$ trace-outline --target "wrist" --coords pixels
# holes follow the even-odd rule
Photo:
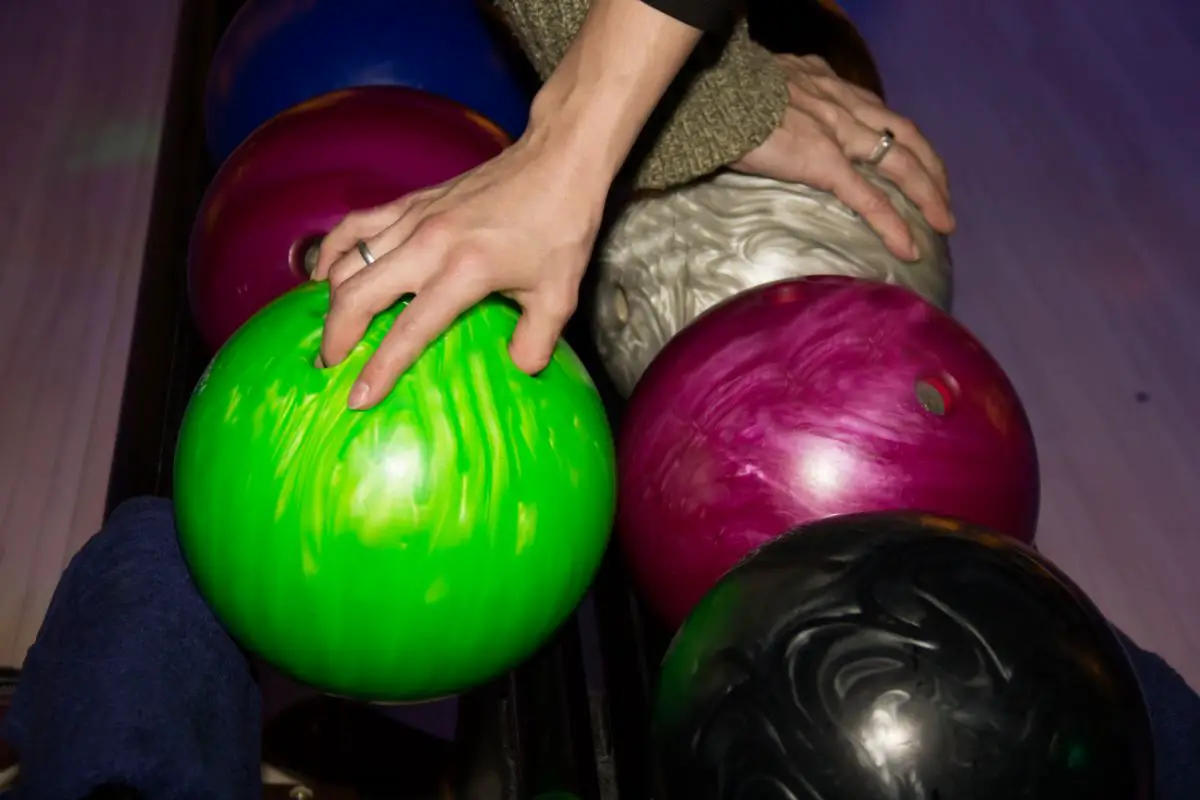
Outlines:
[[[531,109],[528,128],[522,138],[560,158],[576,178],[610,184],[619,171],[637,134],[637,125],[632,133],[628,132],[629,125],[622,126],[618,118],[622,104],[620,94],[605,86],[570,86],[556,85],[548,82],[535,97]]]
[[[606,187],[615,178],[653,110],[700,37],[700,32],[650,7],[641,0],[594,0],[578,33],[558,65],[534,99],[526,138],[541,143],[564,156],[581,177],[605,181]]]

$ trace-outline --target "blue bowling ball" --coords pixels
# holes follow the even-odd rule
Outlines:
[[[521,62],[472,0],[249,0],[234,17],[218,48],[209,73],[206,95],[206,134],[211,153],[221,162],[258,126],[284,110],[328,92],[367,85],[397,85],[424,90],[454,100],[496,123],[515,139],[526,127],[531,93]]]

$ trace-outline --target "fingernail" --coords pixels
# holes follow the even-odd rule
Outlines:
[[[920,252],[915,243],[910,242],[906,248],[907,257],[909,261],[917,261],[920,257]]]
[[[360,380],[355,383],[350,391],[348,403],[350,409],[355,410],[361,410],[366,406],[370,389],[368,384]]]

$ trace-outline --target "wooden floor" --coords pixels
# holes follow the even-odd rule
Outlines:
[[[955,312],[985,341],[1009,371],[1026,402],[1039,443],[1044,489],[1039,546],[1086,589],[1113,621],[1149,649],[1158,651],[1200,688],[1200,334],[1200,39],[1200,7],[1187,0],[1048,0],[1008,0],[1002,3],[965,3],[960,0],[852,0],[848,5],[876,52],[892,106],[918,121],[949,163],[959,229],[952,242],[957,284]]]
[[[1186,0],[1015,0],[987,4],[945,0],[848,0],[877,51],[893,105],[920,121],[951,165],[960,231],[953,243],[959,283],[956,311],[986,341],[1009,370],[1026,400],[1040,443],[1044,472],[1042,547],[1086,588],[1117,624],[1200,683],[1200,490],[1200,273],[1194,256],[1200,219],[1200,36],[1200,10]],[[62,566],[101,519],[125,369],[178,1],[0,3],[0,49],[9,79],[0,83],[6,146],[0,153],[0,569],[0,664],[19,664],[34,634]]]

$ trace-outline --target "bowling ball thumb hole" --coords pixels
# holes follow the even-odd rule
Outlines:
[[[325,238],[325,234],[314,234],[298,239],[292,246],[289,259],[290,265],[296,276],[304,280],[311,280],[313,275],[317,268],[321,245]]]

